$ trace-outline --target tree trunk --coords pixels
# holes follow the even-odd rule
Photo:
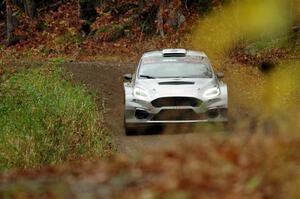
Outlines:
[[[156,20],[157,20],[157,31],[160,35],[160,36],[164,37],[165,33],[172,29],[177,29],[185,22],[185,18],[180,9],[181,9],[181,5],[182,5],[180,0],[171,0],[173,1],[167,0],[160,0],[159,8],[158,8]]]
[[[138,2],[139,10],[143,10],[145,2],[143,1],[145,0],[139,0]]]
[[[14,27],[13,10],[11,0],[6,0],[6,31],[7,41],[8,45],[11,45],[15,40],[15,36],[13,32],[14,31]]]
[[[26,15],[30,17],[32,19],[34,19],[35,18],[37,13],[36,12],[36,5],[34,1],[35,0],[23,0],[24,8]]]
[[[160,2],[157,14],[157,31],[160,35],[160,36],[164,37],[165,33],[164,32],[164,19],[163,14],[165,13],[163,13],[165,9],[167,4],[167,0],[160,0]]]
[[[6,34],[7,44],[8,46],[16,44],[18,41],[18,39],[14,33],[14,30],[17,25],[18,25],[18,21],[16,15],[16,14],[14,11],[14,4],[15,0],[6,0]]]

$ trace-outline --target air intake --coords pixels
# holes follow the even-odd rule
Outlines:
[[[162,85],[193,85],[196,83],[194,82],[180,81],[171,81],[167,82],[160,82],[157,84]]]
[[[186,51],[185,49],[165,49],[162,51],[163,57],[185,57],[187,52]]]
[[[196,98],[188,97],[162,97],[164,98],[159,98],[152,101],[151,104],[155,107],[162,107],[179,106],[189,106],[193,107],[200,106],[202,103],[202,101]]]

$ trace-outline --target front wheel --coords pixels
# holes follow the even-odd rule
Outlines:
[[[125,125],[124,130],[125,128],[125,133],[127,136],[131,136],[139,134],[138,133],[136,129],[131,127],[132,128],[127,127],[125,123],[124,127]]]
[[[128,127],[127,123],[126,125],[126,119],[124,114],[123,123],[123,124],[125,132],[126,135],[129,136],[137,135],[138,133],[137,129],[131,126],[132,127]]]

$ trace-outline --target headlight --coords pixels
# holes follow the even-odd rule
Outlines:
[[[149,94],[144,90],[140,88],[136,87],[135,89],[134,87],[133,94],[134,96],[139,99],[144,99],[149,97]]]
[[[208,89],[204,92],[203,96],[206,98],[210,98],[217,97],[220,93],[220,89],[216,87]]]

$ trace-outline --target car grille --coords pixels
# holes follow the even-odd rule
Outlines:
[[[166,110],[162,110],[151,119],[154,121],[169,121],[192,120],[199,120],[204,118],[206,116],[202,114],[198,114],[191,109],[164,109]]]
[[[154,100],[150,103],[155,107],[159,107],[176,106],[190,106],[194,107],[198,106],[202,104],[202,101],[196,98],[188,97],[165,97],[163,98],[159,98],[155,100]]]

